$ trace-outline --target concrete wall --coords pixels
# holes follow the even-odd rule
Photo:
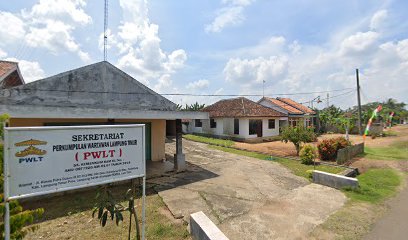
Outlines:
[[[359,143],[361,144],[358,144],[341,149],[340,148],[337,152],[337,156],[336,160],[337,164],[343,164],[347,162],[359,154],[364,153],[364,143]]]
[[[149,120],[145,119],[117,119],[114,123],[151,123],[151,145],[152,149],[151,153],[152,161],[159,161],[165,158],[165,142],[166,124],[166,120],[161,120],[153,119]],[[56,119],[47,118],[49,119],[31,118],[10,118],[10,126],[13,127],[36,126],[43,126],[47,123],[107,123],[108,119]]]
[[[349,187],[356,188],[359,186],[358,181],[358,179],[330,173],[314,170],[313,173],[313,182],[319,184],[339,189],[346,187]]]

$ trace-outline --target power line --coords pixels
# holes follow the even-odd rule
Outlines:
[[[155,93],[149,92],[125,92],[103,91],[97,91],[75,90],[71,90],[49,89],[35,89],[26,88],[18,91],[32,91],[53,92],[76,93],[80,93],[109,94],[132,95],[151,95]],[[208,97],[261,97],[264,95],[256,94],[203,94],[183,93],[157,93],[164,96],[185,96]],[[270,95],[270,96],[293,95],[303,95],[320,93],[335,92],[347,90],[353,88],[346,88],[342,89],[338,89],[325,91],[307,92],[287,93],[279,93]],[[332,98],[336,96],[330,97]]]

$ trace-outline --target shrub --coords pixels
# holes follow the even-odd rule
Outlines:
[[[313,128],[308,128],[301,126],[291,127],[293,126],[289,126],[282,128],[281,137],[281,141],[286,142],[284,143],[291,142],[294,144],[296,149],[297,155],[299,155],[300,147],[302,143],[311,142],[316,138],[316,137],[313,131]]]
[[[338,137],[336,138],[326,139],[322,141],[318,144],[318,150],[320,157],[321,160],[329,161],[333,161],[336,159],[338,150],[346,147],[351,145],[350,141],[347,140],[343,137]]]
[[[310,145],[306,145],[302,147],[299,154],[302,164],[304,164],[308,165],[313,164],[313,162],[316,157],[316,149],[314,146]]]

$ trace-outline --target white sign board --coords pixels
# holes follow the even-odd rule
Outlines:
[[[5,199],[9,200],[63,191],[102,184],[145,176],[145,136],[144,125],[130,125],[88,126],[53,127],[37,127],[5,128],[5,156],[4,160],[5,182]]]

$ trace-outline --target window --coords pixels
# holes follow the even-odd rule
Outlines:
[[[239,119],[234,119],[234,134],[239,134]]]
[[[216,122],[214,119],[210,119],[210,128],[216,128],[217,123]]]
[[[275,119],[269,119],[268,122],[268,128],[271,129],[275,129]]]
[[[195,127],[202,127],[202,123],[200,119],[195,119]]]

